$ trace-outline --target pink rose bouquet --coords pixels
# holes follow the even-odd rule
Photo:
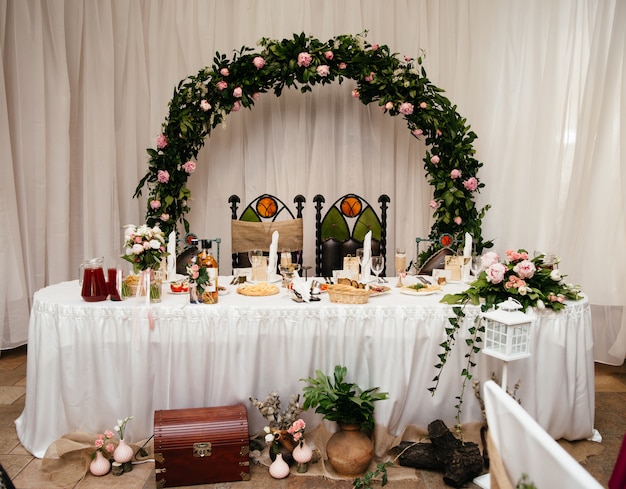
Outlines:
[[[94,444],[96,450],[91,457],[94,458],[97,452],[102,452],[104,456],[108,459],[113,453],[115,449],[115,445],[108,440],[114,439],[114,435],[112,431],[106,430],[103,434],[98,434]]]
[[[481,260],[483,268],[475,281],[471,283],[468,289],[458,294],[449,294],[443,297],[442,302],[452,304],[464,304],[468,302],[478,306],[484,300],[483,311],[504,301],[511,297],[518,301],[525,310],[529,307],[547,308],[559,311],[566,305],[566,300],[577,300],[581,298],[580,287],[565,283],[564,277],[559,270],[554,270],[544,265],[543,260],[543,254],[531,259],[525,250],[506,250],[506,261],[501,262],[499,256],[494,252],[489,252],[483,255]]]
[[[304,440],[304,433],[306,425],[302,419],[297,419],[287,430],[290,435],[292,435],[294,442],[298,443]]]
[[[125,254],[121,256],[125,260],[133,264],[134,273],[138,273],[143,270],[152,269],[158,269],[161,264],[161,260],[169,254],[166,251],[164,234],[158,226],[151,228],[146,225],[139,226],[127,225],[124,231],[124,242]]]

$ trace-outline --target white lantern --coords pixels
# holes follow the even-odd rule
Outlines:
[[[529,346],[530,334],[530,327],[532,323],[532,318],[521,311],[521,304],[510,297],[508,300],[497,305],[497,310],[483,313],[482,315],[485,326],[485,345],[483,349],[484,353],[506,361],[521,359],[530,356]]]
[[[486,354],[504,361],[502,380],[502,385],[506,390],[506,369],[508,361],[517,360],[531,356],[529,345],[530,341],[530,329],[532,322],[532,318],[521,311],[522,305],[510,297],[508,300],[497,305],[497,310],[486,312],[481,315],[483,319],[485,328],[485,345],[482,351]]]

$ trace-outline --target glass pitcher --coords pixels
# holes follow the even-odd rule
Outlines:
[[[88,302],[92,302],[103,301],[107,299],[108,293],[107,285],[105,280],[103,267],[104,261],[104,257],[84,261],[80,266],[79,271],[79,281],[82,285],[81,295],[84,300]]]

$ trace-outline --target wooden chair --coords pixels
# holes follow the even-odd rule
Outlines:
[[[231,225],[232,265],[233,269],[251,267],[247,252],[253,249],[260,249],[267,252],[270,246],[273,233],[276,229],[279,233],[279,250],[288,249],[292,251],[294,261],[302,265],[303,231],[302,212],[306,201],[303,195],[298,195],[293,199],[296,206],[296,215],[281,199],[269,194],[262,194],[249,203],[238,217],[237,213],[240,199],[237,195],[231,195],[228,200],[231,206],[232,220]]]
[[[176,273],[180,275],[187,275],[187,266],[192,257],[198,255],[202,248],[202,241],[206,241],[210,243],[210,247],[217,253],[214,255],[218,263],[218,267],[220,267],[220,256],[221,238],[213,238],[199,239],[194,233],[187,233],[182,241],[183,245],[183,251],[177,255],[176,264]]]
[[[357,249],[362,247],[364,238],[368,231],[372,231],[372,254],[385,256],[387,243],[387,209],[390,199],[386,193],[377,198],[381,208],[380,217],[369,203],[361,197],[355,194],[346,194],[335,201],[322,218],[322,208],[325,201],[324,197],[318,193],[314,198],[316,213],[316,275],[323,277],[332,276],[333,270],[343,269],[343,258],[349,255],[355,256]],[[386,264],[381,275],[386,276]]]
[[[456,254],[453,248],[459,244],[450,234],[443,234],[437,241],[441,247],[441,248],[429,255],[420,264],[420,258],[424,251],[420,251],[420,243],[428,243],[432,246],[435,242],[434,240],[417,237],[416,239],[416,249],[418,261],[416,265],[417,275],[432,275],[433,269],[445,269],[445,256],[452,256]]]

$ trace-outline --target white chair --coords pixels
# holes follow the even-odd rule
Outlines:
[[[528,481],[534,483],[537,488],[602,489],[601,485],[545,431],[537,423],[518,403],[493,381],[489,381],[484,384],[483,395],[489,432],[493,444],[489,452],[491,458],[494,451],[499,455],[508,478],[508,482],[513,488],[525,473],[528,477]],[[494,481],[494,472],[492,471],[491,488],[507,486]]]

